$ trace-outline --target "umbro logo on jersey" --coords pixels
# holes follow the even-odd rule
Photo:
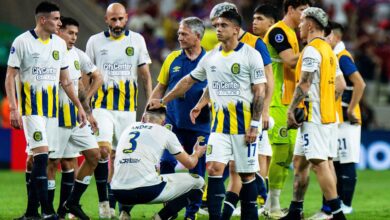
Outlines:
[[[126,55],[129,56],[133,56],[134,54],[134,48],[132,47],[127,47],[125,53],[126,51]]]
[[[52,56],[54,60],[59,60],[59,51],[55,50],[52,52]]]
[[[179,72],[181,68],[180,66],[177,66],[173,67],[173,72]]]
[[[104,49],[102,50],[100,50],[100,54],[103,55],[107,55],[108,51],[109,50]]]
[[[212,72],[216,72],[216,66],[212,66],[210,67],[211,71]]]
[[[33,53],[32,55],[33,59],[38,59],[40,56],[40,54],[38,53]]]
[[[279,43],[283,42],[284,38],[285,37],[281,34],[276,34],[275,36],[275,40],[278,44]]]

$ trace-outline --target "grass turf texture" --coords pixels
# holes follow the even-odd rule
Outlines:
[[[390,171],[358,171],[358,181],[353,204],[354,211],[353,214],[346,216],[350,219],[362,220],[369,219],[375,220],[386,219],[390,219],[390,195],[388,186],[390,185]],[[24,173],[20,172],[0,171],[1,182],[0,183],[0,220],[6,220],[21,216],[24,213],[26,205],[26,189],[24,181]],[[309,188],[305,198],[304,208],[307,219],[321,207],[321,197],[320,190],[314,175],[312,175]],[[98,200],[95,182],[93,178],[90,186],[82,198],[81,203],[84,210],[92,219],[98,219]],[[143,219],[148,219],[161,208],[161,205],[137,205],[132,211],[132,220]],[[281,199],[282,207],[288,207],[292,194],[292,175],[291,171]],[[55,196],[55,207],[57,210],[60,190],[60,173],[57,176],[57,187]],[[199,215],[197,220],[208,219],[208,217]],[[183,219],[184,211],[181,211],[178,219]],[[239,219],[238,216],[232,219]]]

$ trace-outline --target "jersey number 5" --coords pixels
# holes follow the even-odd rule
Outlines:
[[[136,139],[140,136],[140,132],[138,131],[134,131],[129,133],[130,139],[129,138],[130,148],[127,148],[123,149],[123,153],[131,153],[135,151],[137,146],[137,144]]]

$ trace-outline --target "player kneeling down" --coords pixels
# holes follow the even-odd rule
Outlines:
[[[174,133],[162,126],[165,120],[166,109],[162,107],[154,110],[147,109],[143,117],[142,122],[138,122],[131,125],[123,132],[120,138],[116,153],[116,158],[114,166],[114,175],[111,183],[111,187],[115,197],[121,204],[127,205],[161,203],[166,203],[165,207],[160,210],[154,217],[154,219],[167,219],[174,215],[193,200],[201,198],[204,181],[202,177],[187,173],[178,173],[162,175],[158,174],[155,167],[159,162],[164,150],[167,149],[181,163],[187,168],[192,169],[198,163],[198,159],[205,153],[205,146],[199,146],[198,142],[195,144],[193,154],[189,155],[184,151],[178,139]]]

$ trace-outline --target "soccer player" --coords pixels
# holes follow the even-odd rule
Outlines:
[[[158,79],[158,83],[152,92],[151,99],[158,99],[162,98],[166,91],[172,90],[179,80],[190,73],[197,65],[200,60],[206,53],[204,49],[200,46],[200,42],[204,33],[205,27],[202,20],[196,17],[190,17],[183,19],[180,23],[178,33],[178,39],[181,49],[173,52],[169,54],[162,66]],[[182,97],[167,104],[167,111],[166,124],[169,125],[180,141],[185,150],[188,154],[192,153],[194,144],[200,137],[206,144],[210,133],[210,115],[208,106],[204,107],[196,121],[196,124],[192,124],[190,120],[190,112],[200,98],[207,84],[207,80],[195,85]],[[177,161],[166,149],[160,163],[160,174],[174,173]],[[203,201],[199,200],[187,207],[185,218],[195,220],[195,214]],[[195,167],[189,170],[190,173],[198,174],[204,178],[205,172],[205,158],[203,155]]]
[[[53,206],[48,201],[48,189],[47,170],[48,152],[56,150],[55,142],[57,138],[58,122],[57,118],[58,110],[58,95],[59,85],[61,85],[65,92],[73,103],[79,108],[78,117],[81,127],[85,126],[86,122],[86,116],[81,104],[74,92],[73,83],[69,80],[68,63],[66,55],[66,43],[55,34],[61,24],[60,17],[60,9],[56,4],[49,2],[41,2],[36,8],[35,13],[36,27],[18,36],[14,41],[11,48],[8,63],[7,74],[5,83],[7,95],[9,99],[11,124],[14,128],[19,129],[23,128],[28,146],[28,150],[32,152],[33,156],[33,163],[30,181],[30,187],[29,198],[34,195],[39,197],[39,202],[42,208],[42,217],[45,219],[57,219]],[[25,214],[19,219],[26,219],[39,217],[37,209],[39,205],[38,202],[29,206]],[[17,91],[18,103],[14,96]]]
[[[221,218],[221,207],[225,192],[222,175],[227,163],[233,158],[236,164],[236,170],[239,174],[243,185],[240,193],[241,197],[242,219],[257,219],[257,189],[255,181],[255,173],[258,169],[257,154],[257,139],[260,116],[264,105],[265,85],[266,81],[262,59],[260,53],[251,47],[238,41],[241,22],[241,16],[234,10],[229,10],[220,14],[215,24],[217,36],[222,45],[205,55],[194,70],[180,81],[173,90],[160,100],[151,100],[151,107],[158,107],[184,94],[192,85],[198,81],[208,80],[208,88],[210,97],[213,115],[206,159],[207,163],[206,169],[209,175],[207,196],[209,216],[212,220]]]
[[[275,85],[270,106],[270,115],[275,121],[274,127],[268,131],[269,138],[272,148],[272,157],[269,172],[269,191],[268,198],[265,205],[265,211],[273,218],[279,218],[284,215],[280,207],[279,197],[288,175],[289,166],[291,164],[296,137],[296,130],[287,130],[287,110],[288,106],[291,102],[297,79],[296,78],[294,70],[299,54],[299,45],[294,28],[298,28],[301,12],[310,5],[310,0],[286,0],[284,3],[284,10],[285,14],[282,20],[274,24],[267,32],[263,40],[267,45],[272,61],[272,65],[275,82]]]
[[[265,35],[271,26],[275,24],[279,19],[278,20],[277,10],[279,10],[272,5],[270,4],[263,4],[258,6],[254,10],[252,26],[253,32],[253,33],[258,36],[262,39],[264,39]]]
[[[206,149],[206,146],[200,146],[198,141],[194,146],[192,154],[188,155],[182,146],[175,134],[164,126],[166,110],[164,106],[156,109],[146,109],[142,121],[134,123],[124,130],[119,140],[116,155],[114,174],[111,183],[111,187],[115,197],[121,204],[130,205],[152,203],[166,203],[165,207],[160,210],[153,218],[157,220],[162,219],[168,219],[174,215],[192,201],[201,199],[204,182],[203,178],[195,174],[183,173],[163,174],[159,175],[156,170],[155,165],[159,162],[164,150],[167,150],[188,169],[193,169],[204,154]]]
[[[108,173],[108,161],[111,150],[111,172],[113,169],[113,164],[115,157],[115,146],[112,141],[117,141],[125,128],[136,120],[137,100],[138,90],[137,79],[139,76],[144,86],[146,97],[148,99],[152,91],[151,79],[148,65],[151,63],[144,38],[138,33],[125,29],[128,18],[125,7],[119,3],[112,3],[107,7],[105,18],[109,30],[91,36],[87,43],[87,47],[86,52],[101,72],[103,76],[104,82],[92,100],[93,114],[100,127],[96,137],[101,151],[101,159],[95,171],[95,175],[99,199],[99,215],[103,218],[108,218],[115,215],[115,200],[111,198],[111,205],[108,202],[107,187],[107,180],[110,179]]]
[[[360,155],[361,116],[360,112],[359,103],[362,97],[365,87],[365,83],[355,64],[352,56],[346,49],[342,39],[344,33],[344,29],[342,25],[335,22],[330,22],[331,34],[326,38],[337,56],[341,70],[346,79],[347,88],[343,93],[337,107],[340,124],[338,130],[338,154],[334,161],[334,166],[336,171],[338,196],[339,195],[342,202],[342,209],[345,214],[350,214],[352,211],[352,200],[357,178],[356,175],[356,165],[359,161]],[[328,215],[328,218],[330,213],[326,212],[327,205],[323,204],[323,209],[312,218]]]
[[[95,138],[92,129],[96,130],[96,124],[89,106],[89,101],[91,97],[102,83],[102,78],[96,67],[85,53],[74,46],[79,30],[79,23],[72,18],[66,17],[61,17],[61,27],[58,34],[67,43],[70,79],[75,87],[81,102],[91,124],[80,128],[76,119],[76,115],[78,110],[69,99],[64,90],[60,88],[59,93],[59,113],[58,150],[49,155],[48,175],[49,183],[49,200],[52,204],[54,198],[55,182],[55,176],[58,165],[61,161],[62,177],[60,199],[59,207],[57,211],[61,219],[65,219],[66,212],[70,212],[82,219],[89,219],[78,204],[81,196],[86,189],[90,182],[91,177],[100,157],[99,149]],[[89,74],[93,80],[90,91],[85,90],[83,84],[80,79],[82,74]],[[74,169],[74,160],[77,160],[80,151],[85,156],[85,160],[77,172],[76,180],[74,181],[75,174]],[[69,200],[64,204],[65,200],[70,196]]]
[[[328,16],[322,9],[314,7],[309,7],[302,12],[300,27],[300,37],[308,43],[304,49],[297,63],[296,73],[300,79],[294,93],[293,99],[288,109],[288,128],[293,129],[300,127],[300,131],[301,137],[296,146],[294,160],[294,181],[293,198],[291,202],[288,215],[280,219],[301,219],[303,214],[303,201],[305,192],[307,188],[310,168],[312,168],[316,175],[321,189],[326,200],[331,209],[333,215],[333,219],[346,219],[341,210],[341,202],[337,195],[336,184],[333,174],[328,162],[329,153],[333,138],[329,138],[332,132],[333,125],[336,121],[336,92],[340,94],[335,85],[337,71],[340,72],[337,63],[337,59],[330,46],[325,40],[324,31],[328,24]],[[306,120],[302,123],[298,123],[295,119],[294,111],[303,100],[305,104]]]

